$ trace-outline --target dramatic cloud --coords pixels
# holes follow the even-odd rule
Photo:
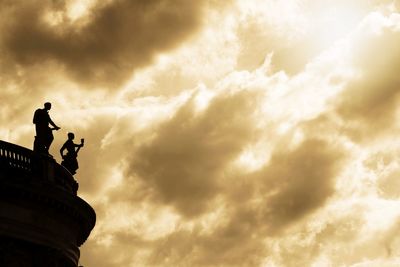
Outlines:
[[[400,89],[400,77],[398,73],[400,58],[400,32],[395,24],[390,26],[379,28],[358,40],[355,45],[354,61],[358,77],[351,81],[349,83],[339,98],[340,103],[337,108],[339,114],[348,122],[354,124],[358,136],[362,138],[368,138],[373,133],[384,131],[392,124],[395,119]],[[386,20],[378,16],[376,18],[372,16],[369,20]],[[393,23],[389,19],[387,23]]]
[[[274,154],[265,169],[251,175],[252,183],[242,183],[240,188],[230,185],[223,185],[226,189],[221,189],[220,192],[229,191],[224,200],[217,204],[226,207],[226,212],[221,216],[220,221],[212,233],[207,233],[207,225],[198,224],[193,230],[181,230],[175,231],[158,241],[150,258],[150,265],[182,265],[201,266],[208,265],[212,266],[225,265],[231,266],[258,265],[265,259],[261,256],[268,251],[263,244],[264,239],[276,235],[289,224],[297,221],[321,207],[334,192],[334,178],[337,173],[341,156],[339,150],[320,140],[306,140],[292,151],[284,155],[280,151]],[[192,207],[192,212],[198,210],[197,206],[202,204],[194,192],[192,198],[185,198],[187,205]],[[195,191],[195,189],[185,188],[181,185],[176,185],[177,190]],[[244,181],[251,177],[235,177]],[[204,190],[204,185],[198,185],[198,190]],[[175,192],[179,197],[187,192]],[[194,174],[188,173],[186,179],[190,179]],[[240,198],[237,194],[239,190],[244,197]],[[137,243],[133,239],[129,247]],[[167,171],[164,177],[169,180]],[[219,179],[214,174],[213,180]],[[200,156],[198,164],[202,164]],[[262,197],[261,201],[255,200]],[[183,177],[180,182],[184,181]]]
[[[1,41],[0,45],[2,52],[6,57],[2,59],[2,68],[17,72],[19,67],[28,67],[28,71],[34,71],[37,65],[52,63],[66,70],[76,81],[108,85],[118,85],[131,75],[133,70],[150,63],[157,54],[177,46],[197,28],[201,21],[202,7],[205,1],[124,1],[119,0],[106,2],[90,7],[86,14],[74,19],[70,6],[74,2],[62,1],[45,2],[35,1],[2,1],[1,6]]]
[[[342,156],[340,150],[336,151],[328,146],[323,140],[310,140],[304,141],[294,152],[283,151],[276,155],[272,156],[269,166],[260,174],[266,178],[266,190],[273,193],[266,199],[267,205],[265,217],[271,223],[273,228],[280,228],[293,221],[300,218],[324,204],[328,197],[334,193],[334,179],[337,174],[337,165]]]
[[[161,198],[162,202],[174,204],[178,210],[188,217],[205,211],[207,203],[215,197],[219,188],[225,186],[218,181],[224,170],[228,165],[241,151],[251,137],[251,116],[252,108],[256,102],[255,96],[248,92],[241,92],[236,94],[220,97],[213,99],[206,111],[196,115],[194,109],[192,100],[175,114],[173,119],[164,124],[158,129],[155,137],[149,144],[145,144],[135,151],[135,155],[131,167],[131,172],[140,177],[156,189],[155,193]]]
[[[368,1],[298,0],[272,1],[256,0],[240,1],[126,0],[14,1],[0,1],[0,139],[32,148],[34,132],[32,113],[47,101],[52,102],[51,118],[61,127],[50,150],[56,161],[60,162],[59,150],[69,131],[86,141],[78,156],[80,167],[75,177],[80,186],[78,194],[96,208],[97,225],[82,249],[81,265],[90,267],[151,266],[399,266],[399,176],[400,171],[399,108],[400,2],[381,0]]]

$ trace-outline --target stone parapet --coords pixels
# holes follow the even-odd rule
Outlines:
[[[95,225],[96,215],[90,205],[77,196],[77,184],[72,175],[52,158],[44,155],[38,155],[28,149],[12,144],[0,141],[0,262],[9,259],[11,256],[4,256],[1,251],[9,251],[15,248],[15,252],[6,252],[10,255],[24,253],[25,256],[20,258],[32,259],[32,262],[39,260],[33,256],[38,253],[43,255],[52,254],[57,255],[47,260],[57,262],[56,266],[77,267],[79,259],[79,246],[85,242]],[[15,265],[19,266],[43,266],[41,265]],[[36,251],[36,254],[31,251]]]

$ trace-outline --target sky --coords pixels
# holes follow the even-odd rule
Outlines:
[[[80,263],[86,267],[177,266],[238,266],[383,267],[400,266],[400,142],[398,138],[400,111],[400,1],[388,0],[119,0],[16,0],[0,0],[0,139],[32,149],[34,135],[33,112],[47,101],[52,102],[51,117],[60,128],[49,152],[60,162],[59,150],[70,132],[75,132],[76,142],[85,137],[85,144],[78,156],[80,167],[75,177],[80,186],[78,195],[93,206],[97,214],[97,223],[88,240],[82,247]]]

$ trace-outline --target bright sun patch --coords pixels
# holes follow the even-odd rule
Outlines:
[[[321,48],[328,47],[340,39],[344,38],[356,28],[365,14],[365,4],[355,2],[341,1],[315,1],[305,13],[307,17],[309,32],[313,39],[317,47]]]

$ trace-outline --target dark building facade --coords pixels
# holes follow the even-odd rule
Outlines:
[[[78,184],[67,170],[50,157],[37,154],[30,150],[4,141],[0,141],[0,267],[77,267],[80,255],[79,247],[83,244],[88,237],[95,224],[96,216],[94,211],[89,204],[77,196]]]

